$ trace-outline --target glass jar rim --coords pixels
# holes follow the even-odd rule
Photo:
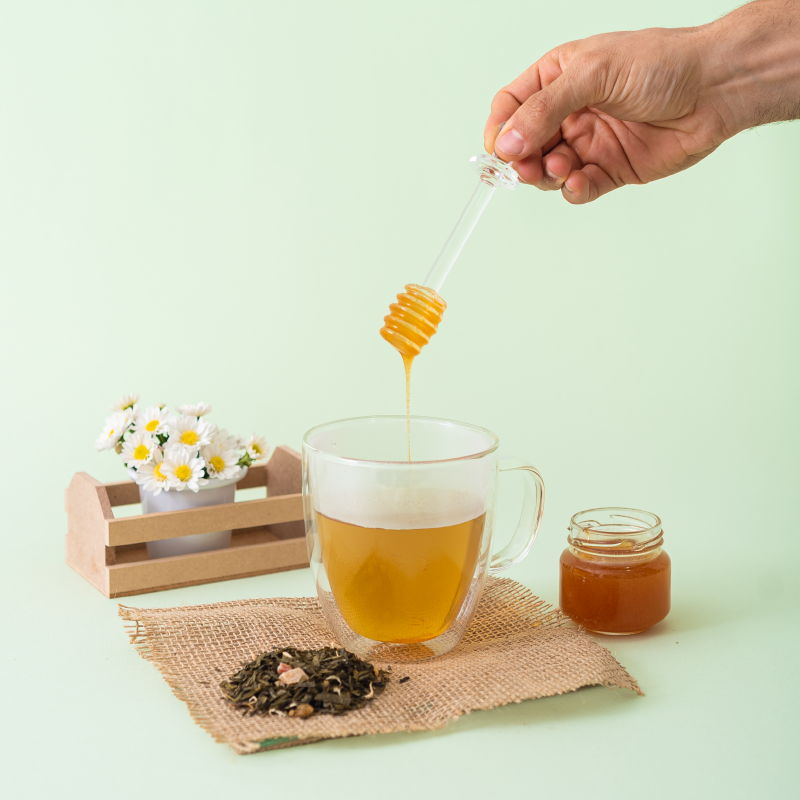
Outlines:
[[[595,552],[612,552],[617,555],[634,555],[660,547],[663,543],[663,528],[661,519],[653,513],[637,509],[622,507],[601,507],[578,512],[570,520],[568,540],[571,545],[581,549],[589,549]]]
[[[367,415],[367,416],[347,418],[331,421],[314,426],[305,433],[302,440],[303,448],[333,461],[344,462],[352,464],[370,464],[401,465],[405,467],[423,465],[442,464],[479,459],[484,457],[496,451],[499,446],[499,438],[490,430],[473,424],[448,419],[414,415],[410,415],[410,420],[438,423],[470,430],[485,435],[491,441],[490,445],[475,452],[455,457],[439,459],[413,461],[378,459],[368,459],[337,455],[326,450],[312,445],[310,440],[315,434],[326,428],[341,424],[377,421],[401,421],[405,423],[407,419],[406,415]]]

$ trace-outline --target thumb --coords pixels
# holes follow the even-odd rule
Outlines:
[[[507,161],[519,161],[543,147],[557,132],[565,118],[583,107],[600,101],[593,76],[596,70],[578,70],[571,66],[547,86],[527,99],[507,122],[495,144],[495,151],[500,158]]]

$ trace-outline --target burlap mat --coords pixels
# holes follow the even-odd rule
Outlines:
[[[194,720],[215,738],[243,754],[340,737],[401,731],[433,730],[470,711],[559,694],[590,685],[616,686],[642,693],[635,679],[603,648],[559,612],[510,579],[489,579],[476,615],[460,645],[450,653],[433,661],[392,665],[392,677],[385,691],[366,707],[340,716],[316,715],[306,719],[273,716],[245,717],[225,705],[218,684],[262,652],[283,646],[314,648],[334,644],[316,598],[274,598],[245,600],[189,607],[139,609],[120,605],[119,613],[138,652],[160,670],[175,695],[186,703]],[[411,679],[401,684],[399,678],[407,676]]]

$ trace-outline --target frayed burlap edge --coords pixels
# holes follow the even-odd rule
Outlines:
[[[243,754],[316,742],[326,739],[402,731],[436,730],[465,713],[565,693],[590,685],[625,688],[643,695],[635,679],[608,652],[557,610],[511,579],[490,578],[478,609],[460,645],[449,654],[431,661],[392,665],[392,679],[383,694],[366,707],[341,716],[318,715],[305,719],[282,717],[245,717],[225,706],[218,684],[261,652],[283,646],[310,648],[335,645],[316,598],[265,598],[187,607],[142,609],[119,605],[119,614],[138,653],[157,667],[177,698],[186,703],[192,718],[218,741]],[[401,685],[399,677],[410,677]]]

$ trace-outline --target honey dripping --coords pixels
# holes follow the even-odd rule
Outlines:
[[[411,461],[410,418],[410,391],[411,371],[413,360],[436,332],[447,305],[433,289],[414,284],[405,285],[406,291],[397,295],[397,302],[390,305],[390,312],[384,319],[384,325],[380,331],[381,336],[395,348],[402,356],[405,371],[408,450],[408,461]]]

